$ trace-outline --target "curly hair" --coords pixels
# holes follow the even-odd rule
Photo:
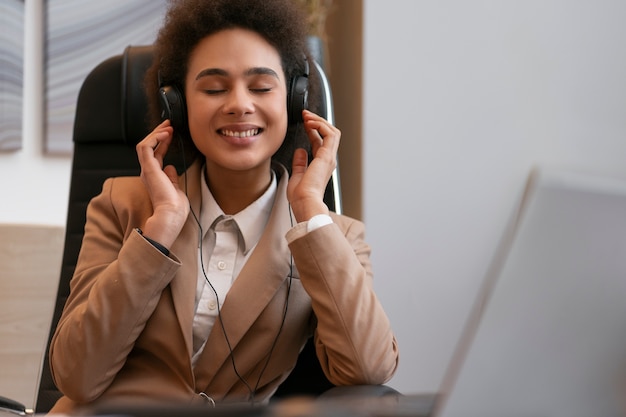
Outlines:
[[[158,94],[159,87],[166,85],[175,86],[182,92],[187,71],[189,58],[196,45],[205,37],[226,29],[241,28],[250,30],[259,34],[279,52],[289,92],[291,78],[303,74],[305,66],[304,57],[312,62],[307,46],[306,16],[294,0],[171,0],[162,26],[155,41],[153,62],[146,74],[144,84],[149,104],[149,117],[152,125],[160,122],[161,112]],[[282,145],[272,158],[284,165],[290,170],[293,152],[296,147],[310,148],[302,124],[289,125],[286,137],[294,140],[284,140]],[[180,143],[174,142],[171,150],[169,159],[173,160],[182,151],[189,162],[200,155],[188,132],[177,132],[181,139]],[[313,69],[309,77],[309,108],[315,112],[319,104],[315,99],[319,90],[319,81]]]

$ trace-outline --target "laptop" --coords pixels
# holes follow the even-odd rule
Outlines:
[[[530,175],[522,200],[491,266],[434,404],[433,417],[603,417],[626,416],[626,182],[580,174],[535,169]]]

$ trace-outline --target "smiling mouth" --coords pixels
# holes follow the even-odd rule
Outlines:
[[[263,129],[257,128],[255,129],[250,129],[242,131],[237,131],[222,129],[218,131],[222,135],[230,137],[242,138],[255,136],[259,134],[262,130]]]

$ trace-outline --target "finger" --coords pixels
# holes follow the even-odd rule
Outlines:
[[[157,135],[164,132],[168,132],[169,133],[174,131],[170,124],[169,120],[165,120],[158,125],[141,141],[136,145],[141,146],[146,146],[150,147],[154,149],[157,145],[156,139]]]
[[[162,132],[158,132],[156,135],[157,144],[153,150],[155,159],[156,157],[162,165],[165,156],[171,144],[173,137],[171,133],[167,131]]]
[[[294,154],[292,164],[292,176],[299,175],[297,174],[302,174],[306,171],[308,163],[308,155],[306,150],[302,148],[299,148],[294,151]]]
[[[316,130],[319,136],[325,141],[326,137],[332,135],[337,138],[340,137],[340,131],[333,125],[325,119],[318,115],[309,111],[303,111],[303,117],[306,128],[310,130]]]
[[[177,189],[178,187],[178,174],[175,167],[172,165],[167,165],[163,170],[174,186],[175,185]]]
[[[336,154],[338,149],[341,135],[341,131],[321,117],[311,112],[307,112],[304,116],[304,123],[307,134],[313,150],[313,155],[316,156],[319,148],[323,147],[329,150],[332,154]]]
[[[313,151],[313,155],[315,155],[316,150],[323,145],[324,138],[322,134],[319,130],[322,119],[317,115],[308,111],[307,114],[304,114],[304,128],[310,143]]]
[[[165,121],[158,126],[140,142],[136,145],[136,149],[140,164],[143,164],[155,158],[156,158],[161,164],[170,144],[173,136],[173,129],[169,126],[169,122]]]
[[[171,126],[171,121],[168,119],[166,119],[157,125],[155,129],[160,129],[158,128],[164,127]]]

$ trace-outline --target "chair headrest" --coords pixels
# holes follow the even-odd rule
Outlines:
[[[128,46],[122,55],[117,55],[106,60],[101,63],[89,73],[82,85],[78,96],[73,138],[75,143],[98,142],[106,142],[125,143],[132,147],[150,132],[152,128],[148,125],[147,114],[148,104],[143,88],[143,79],[146,71],[152,63],[152,46]]]

